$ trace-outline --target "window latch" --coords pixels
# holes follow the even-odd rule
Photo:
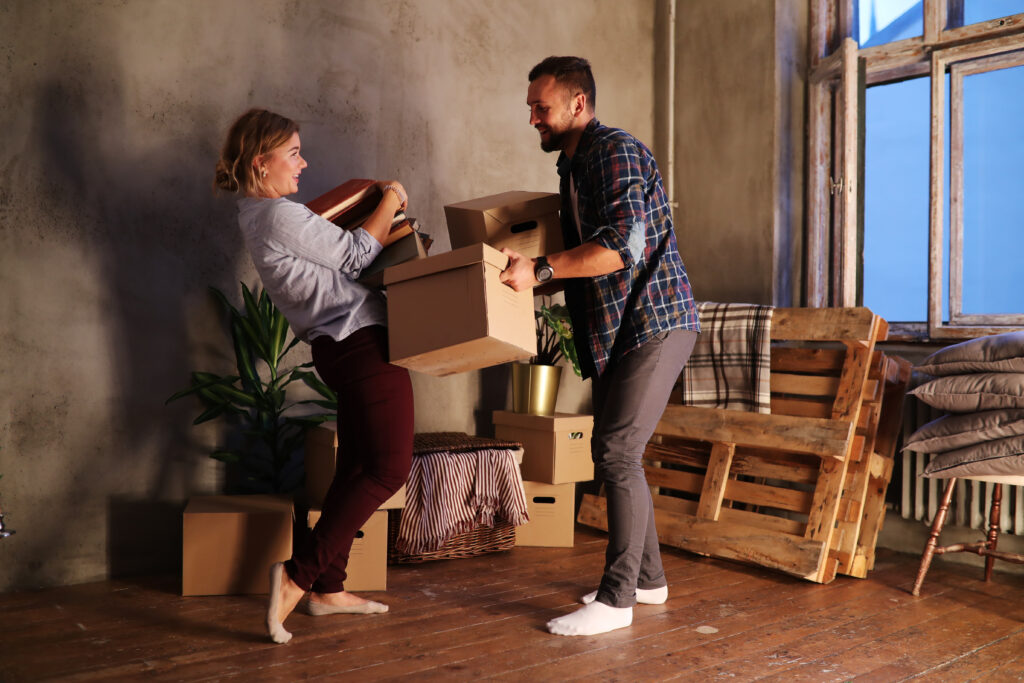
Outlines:
[[[830,175],[829,180],[829,191],[830,195],[835,195],[842,192],[844,181],[843,177],[841,177],[837,180],[833,179]]]

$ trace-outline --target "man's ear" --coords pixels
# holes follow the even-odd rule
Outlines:
[[[572,115],[575,117],[582,115],[587,109],[587,98],[585,93],[581,92],[573,96],[572,109]]]

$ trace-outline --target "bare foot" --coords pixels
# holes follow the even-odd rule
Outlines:
[[[334,593],[311,593],[306,603],[306,612],[313,616],[320,616],[332,614],[374,614],[388,612],[388,605],[365,599],[345,591]]]
[[[270,588],[266,621],[267,631],[273,641],[277,643],[287,643],[293,635],[283,628],[283,622],[294,609],[305,592],[292,581],[285,570],[282,563],[275,563],[270,570]]]

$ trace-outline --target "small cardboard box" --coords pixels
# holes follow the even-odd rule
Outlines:
[[[593,416],[557,412],[552,417],[505,411],[494,411],[493,416],[496,438],[517,441],[523,444],[524,451],[521,469],[524,480],[557,484],[593,480],[594,471],[591,453],[591,439],[593,428]]]
[[[409,262],[387,269],[384,274],[388,303],[388,327],[390,363],[427,374],[441,376],[527,359],[536,354],[536,336],[532,290],[516,292],[498,280],[508,261],[507,257],[488,245],[481,243],[423,259]]]
[[[346,571],[347,576],[344,585],[346,591],[384,591],[387,587],[387,561],[388,515],[386,510],[380,509],[373,513],[357,534],[353,542]],[[307,515],[307,527],[312,529],[321,516],[321,509],[310,509]]]
[[[559,216],[560,200],[559,194],[521,191],[511,191],[447,205],[444,207],[452,249],[484,242],[497,249],[508,247],[530,258],[564,250]]]
[[[307,430],[304,457],[306,502],[310,508],[321,508],[325,497],[335,475],[338,449],[337,422],[324,422]],[[382,510],[405,507],[406,489],[404,484],[393,496],[378,508]]]
[[[182,596],[203,595],[264,594],[269,590],[268,570],[272,563],[288,560],[292,554],[293,503],[289,497],[268,495],[217,495],[191,497],[183,514]]]
[[[570,547],[574,546],[574,527],[575,483],[570,483],[553,485],[534,481],[523,481],[527,504],[527,509],[530,520],[527,524],[515,528],[516,546]]]

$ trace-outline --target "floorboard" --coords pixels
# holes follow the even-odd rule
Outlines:
[[[1024,576],[996,573],[991,583],[982,582],[981,570],[935,561],[918,599],[909,594],[919,557],[881,551],[875,568],[865,580],[842,577],[827,585],[814,584],[761,568],[705,558],[672,549],[663,550],[671,597],[664,606],[637,606],[631,627],[600,636],[571,638],[553,637],[543,629],[547,620],[575,609],[577,596],[596,587],[603,561],[604,534],[579,526],[575,548],[525,548],[468,559],[389,567],[389,591],[366,595],[389,603],[392,611],[383,615],[312,617],[295,613],[286,624],[296,637],[284,647],[269,643],[262,630],[264,596],[181,597],[175,577],[149,577],[0,595],[0,683],[47,680],[76,681],[141,680],[166,681],[416,680],[601,681],[723,680],[738,681],[1024,681]]]

